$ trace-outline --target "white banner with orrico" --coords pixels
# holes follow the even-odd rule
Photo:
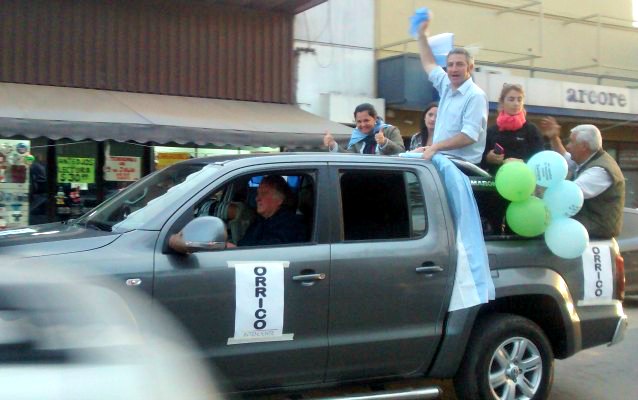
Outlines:
[[[235,269],[236,304],[234,337],[228,339],[227,345],[260,342],[293,340],[294,334],[283,334],[284,316],[284,268],[289,267],[289,262],[285,261],[271,262],[249,261],[251,262],[228,262],[229,267]]]
[[[594,304],[605,303],[612,301],[614,285],[610,247],[610,242],[591,242],[583,254],[582,257],[584,276],[584,297],[583,301],[579,302],[579,305],[585,305],[588,303]]]

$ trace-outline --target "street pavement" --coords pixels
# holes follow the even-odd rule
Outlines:
[[[629,325],[624,340],[617,344],[609,347],[604,345],[582,351],[565,360],[556,360],[555,364],[554,383],[548,400],[638,400],[638,296],[628,296],[624,304],[624,308],[629,320]],[[451,380],[444,380],[422,379],[387,387],[386,389],[397,389],[403,386],[418,387],[426,385],[437,385],[444,391],[441,400],[457,400],[454,391]],[[269,400],[287,398],[274,396],[259,398]],[[337,396],[345,394],[336,390],[328,396]]]
[[[624,304],[624,308],[629,320],[629,325],[624,340],[611,347],[604,345],[585,350],[565,360],[555,360],[554,384],[548,400],[638,400],[638,295],[628,297]],[[457,400],[450,381],[439,381],[434,383],[438,384],[445,390],[441,400]]]
[[[629,326],[624,340],[616,345],[609,347],[604,345],[585,350],[566,360],[557,360],[555,366],[555,380],[549,400],[633,400],[638,398],[638,297],[627,299],[624,309],[629,319]]]

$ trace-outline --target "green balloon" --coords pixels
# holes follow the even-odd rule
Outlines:
[[[550,219],[549,214],[543,201],[537,197],[532,196],[523,201],[512,202],[508,207],[506,213],[506,220],[510,228],[519,235],[527,237],[534,237],[542,234],[546,229]]]
[[[522,201],[527,199],[534,192],[536,185],[536,178],[534,173],[525,163],[513,161],[504,164],[499,169],[495,178],[495,183],[498,193],[503,197],[511,201]]]

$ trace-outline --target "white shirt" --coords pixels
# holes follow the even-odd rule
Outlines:
[[[480,163],[485,147],[489,104],[485,92],[481,89],[469,77],[458,89],[453,89],[446,72],[438,66],[430,72],[428,77],[439,94],[440,98],[433,138],[433,143],[437,143],[450,138],[460,133],[464,134],[475,142],[460,148],[440,151],[443,153],[455,156],[476,164]]]
[[[613,183],[613,179],[605,169],[601,167],[595,166],[587,169],[581,173],[578,172],[581,166],[591,159],[594,154],[591,156],[581,164],[577,164],[571,157],[570,153],[566,152],[564,156],[568,163],[570,171],[577,174],[577,177],[574,181],[580,188],[583,193],[585,199],[589,199],[597,196],[609,188]]]

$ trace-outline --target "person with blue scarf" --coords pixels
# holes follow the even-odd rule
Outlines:
[[[398,128],[385,123],[378,115],[374,107],[368,103],[363,103],[356,107],[354,114],[356,123],[356,127],[353,131],[348,146],[344,149],[338,145],[331,134],[327,132],[324,137],[324,143],[331,152],[348,152],[364,154],[373,154],[392,155],[401,153],[405,151],[405,147]]]

